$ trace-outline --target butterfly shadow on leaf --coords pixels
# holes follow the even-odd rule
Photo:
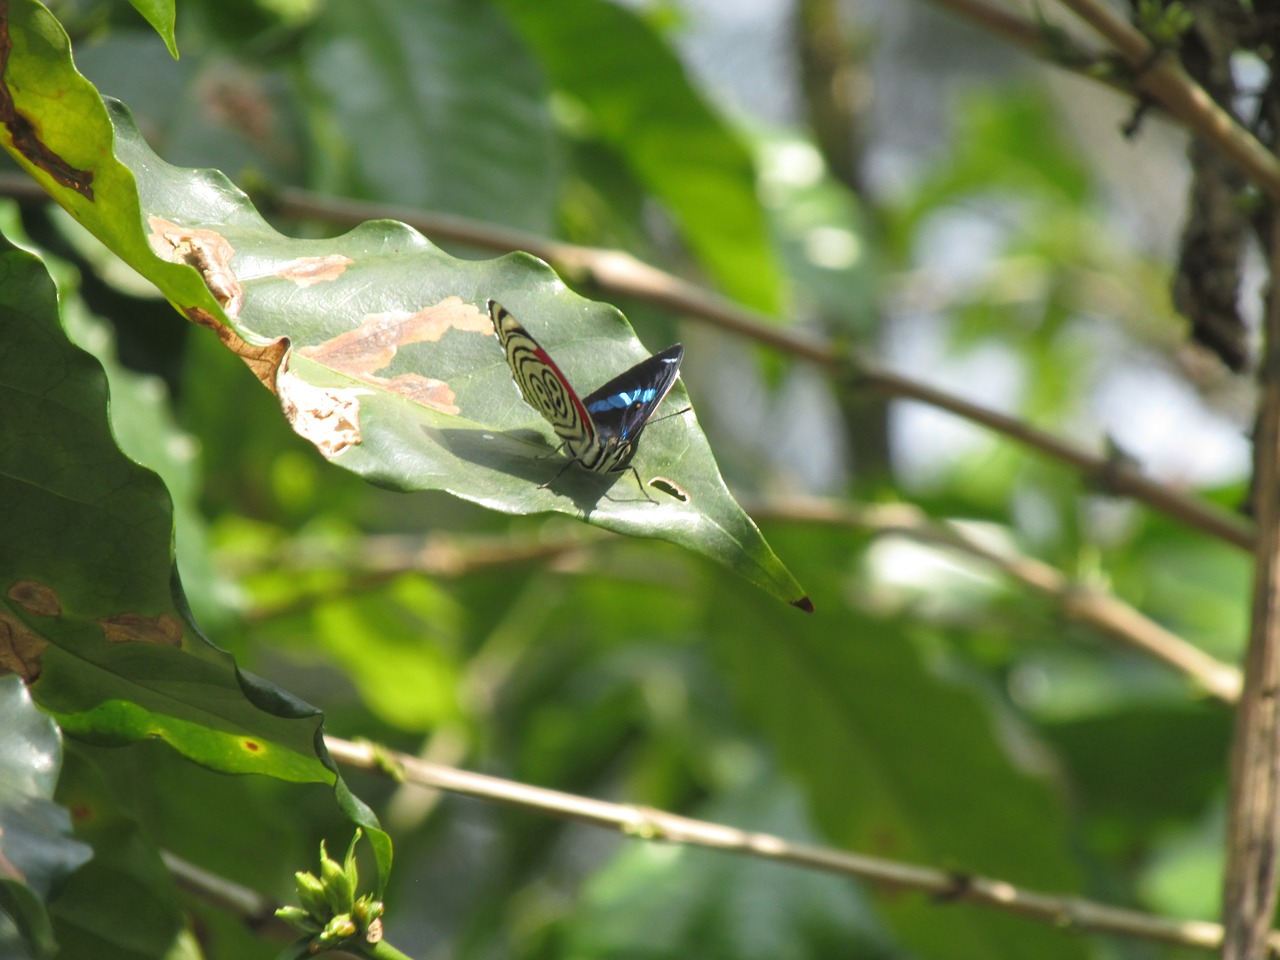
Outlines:
[[[603,474],[591,472],[572,462],[547,443],[543,435],[533,430],[486,430],[424,427],[428,437],[459,459],[527,481],[530,490],[545,489],[570,499],[586,519],[599,506],[601,500],[620,502],[608,492],[625,477],[629,486],[635,486],[631,473]],[[638,489],[635,501],[651,506]]]

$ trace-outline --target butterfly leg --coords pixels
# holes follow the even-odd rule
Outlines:
[[[657,501],[652,498],[647,492],[638,472],[634,466],[630,466],[629,469],[635,478],[642,494],[651,504],[657,505]]]
[[[578,461],[570,459],[565,464],[552,478],[538,485],[540,489],[544,489],[548,488],[558,480],[573,465]]]
[[[658,505],[658,501],[654,500],[646,491],[637,470],[633,467],[626,468],[632,473],[635,478],[643,497],[650,503],[654,505]],[[615,503],[630,503],[639,502],[632,499],[626,498],[614,498],[605,493],[605,499]]]

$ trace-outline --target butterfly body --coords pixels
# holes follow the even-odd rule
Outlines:
[[[630,467],[642,431],[675,382],[684,350],[679,343],[637,364],[581,399],[550,356],[504,307],[490,299],[488,306],[493,325],[516,383],[524,399],[549,422],[572,460],[591,472],[618,473]]]

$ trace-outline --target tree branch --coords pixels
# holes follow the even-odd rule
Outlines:
[[[777,326],[761,316],[620,251],[584,247],[452,215],[412,210],[398,206],[327,197],[290,187],[260,201],[264,209],[282,216],[354,225],[372,219],[398,219],[439,240],[450,240],[494,251],[524,250],[552,263],[564,275],[612,293],[637,297],[821,367],[838,380],[892,398],[918,401],[974,422],[1044,455],[1067,464],[1098,483],[1104,492],[1134,498],[1186,525],[1250,551],[1256,534],[1249,521],[1146,477],[1139,469],[1114,457],[1096,456],[1021,421],[890,371],[870,361],[852,357],[822,339]],[[47,194],[24,175],[0,175],[0,194],[28,202],[47,202]]]
[[[1212,922],[1171,920],[1074,897],[1040,893],[992,878],[940,870],[813,845],[791,843],[782,838],[664,812],[648,807],[611,803],[434,764],[407,755],[327,736],[324,741],[334,760],[347,766],[380,773],[423,786],[606,828],[640,839],[710,848],[849,877],[855,877],[887,888],[918,891],[934,896],[940,903],[966,902],[1014,913],[1057,926],[1069,926],[1086,932],[1115,934],[1213,950],[1222,944],[1223,926]],[[1280,935],[1272,934],[1268,941],[1280,952]]]
[[[1254,960],[1264,955],[1266,934],[1274,914],[1277,889],[1277,857],[1280,853],[1280,288],[1280,217],[1272,210],[1269,254],[1271,283],[1267,298],[1261,404],[1255,435],[1253,495],[1260,533],[1257,547],[1250,638],[1245,660],[1245,682],[1232,749],[1231,789],[1223,899],[1226,933],[1223,960]]]
[[[1134,72],[1134,87],[1162,106],[1190,130],[1214,145],[1272,199],[1280,199],[1280,160],[1209,95],[1185,70],[1173,52],[1158,49],[1136,28],[1098,0],[1059,0],[1106,39]]]
[[[1137,29],[1098,0],[1058,0],[1101,35],[1129,67],[1132,74],[1132,86],[1192,132],[1214,145],[1270,197],[1280,199],[1280,160],[1186,73],[1172,52],[1159,50]],[[1047,40],[1043,26],[980,0],[931,0],[935,5],[951,10],[1007,41],[1058,65],[1114,88],[1120,87],[1114,74],[1095,69],[1101,58],[1062,58]]]
[[[1210,656],[1113,595],[1072,581],[1061,571],[1037,559],[989,544],[962,523],[932,520],[920,508],[907,504],[859,505],[841,501],[812,498],[785,498],[746,504],[754,519],[848,527],[879,535],[899,534],[927,544],[961,552],[992,566],[1011,579],[1056,604],[1065,617],[1099,631],[1179,671],[1212,696],[1229,705],[1239,701],[1242,683],[1240,670]],[[437,536],[426,539],[400,536],[366,538],[362,546],[343,550],[341,557],[316,556],[313,550],[283,550],[266,561],[275,569],[304,571],[342,560],[352,565],[353,577],[346,588],[324,587],[329,598],[337,588],[352,591],[369,588],[406,572],[420,572],[437,579],[461,577],[477,571],[550,560],[564,570],[576,572],[591,567],[582,557],[616,537],[606,532],[570,530],[558,537],[541,536],[535,541],[508,538]],[[318,599],[308,594],[291,599],[282,607],[255,607],[246,614],[252,623],[305,608]]]
[[[320,196],[294,188],[284,188],[263,206],[279,215],[294,218],[315,218],[351,225],[370,219],[394,217],[437,239],[455,241],[494,251],[525,250],[551,263],[566,276],[616,294],[632,296],[697,319],[741,337],[820,366],[837,379],[891,398],[919,401],[971,421],[1074,468],[1096,481],[1105,492],[1135,498],[1187,525],[1245,549],[1252,549],[1254,532],[1248,521],[1150,479],[1129,463],[1086,452],[1020,420],[978,405],[888,370],[868,360],[851,357],[823,339],[780,327],[766,318],[641,261],[627,253],[579,246],[450,215]]]
[[[859,506],[837,501],[810,499],[790,499],[757,506],[750,511],[756,519],[774,519],[844,525],[879,534],[900,534],[922,542],[957,550],[989,563],[1014,580],[1057,603],[1064,616],[1098,630],[1170,666],[1189,677],[1212,696],[1231,705],[1240,699],[1242,681],[1239,669],[1215,659],[1113,595],[1077,584],[1057,569],[1037,559],[992,546],[959,523],[933,521],[918,508],[907,504]]]

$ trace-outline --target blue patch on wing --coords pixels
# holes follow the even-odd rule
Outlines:
[[[594,401],[587,406],[588,412],[595,413],[613,409],[625,409],[636,404],[652,402],[657,394],[656,390],[652,388],[646,388],[635,391],[622,391]]]

